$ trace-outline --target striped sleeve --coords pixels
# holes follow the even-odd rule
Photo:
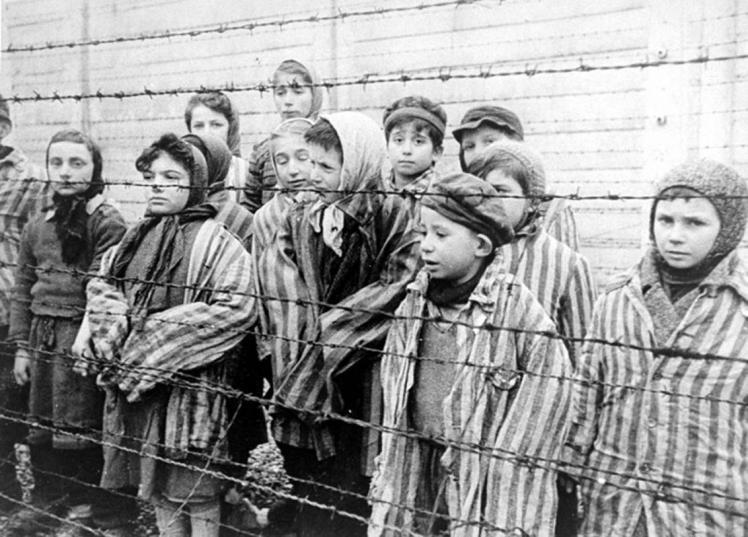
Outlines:
[[[580,241],[575,216],[572,208],[568,202],[562,198],[554,198],[548,205],[543,221],[543,226],[549,235],[570,247],[573,251],[578,252],[580,248]]]
[[[582,352],[583,342],[591,317],[596,294],[590,266],[588,261],[583,257],[578,255],[571,261],[572,265],[565,295],[562,300],[558,317],[559,327],[559,332],[572,339],[567,344],[572,364],[575,364]]]

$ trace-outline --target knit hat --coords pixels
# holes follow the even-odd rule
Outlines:
[[[12,121],[10,115],[10,113],[7,101],[0,94],[0,121],[4,120],[8,122],[8,123],[12,125]]]
[[[500,129],[504,129],[508,130],[521,139],[524,139],[524,132],[523,127],[519,118],[515,113],[503,107],[488,105],[484,105],[469,109],[463,117],[459,126],[453,130],[453,136],[459,142],[466,131],[478,129],[481,125],[486,124]]]
[[[719,214],[721,224],[719,233],[710,252],[704,262],[722,258],[736,248],[744,236],[748,217],[748,186],[745,180],[732,168],[710,159],[701,159],[688,161],[673,168],[655,185],[657,197],[667,196],[667,190],[677,187],[686,187],[707,198]],[[650,214],[650,238],[654,240],[653,226],[655,210],[659,199],[655,199]]]
[[[467,171],[485,180],[491,171],[511,165],[512,161],[519,164],[525,171],[524,177],[514,177],[520,184],[524,194],[530,197],[530,207],[537,207],[541,202],[546,190],[546,179],[541,157],[531,146],[524,142],[517,142],[509,140],[502,140],[491,144],[482,151],[470,164]]]
[[[421,199],[422,206],[433,210],[448,219],[464,226],[474,231],[488,236],[495,248],[510,241],[514,235],[500,200],[491,186],[477,177],[466,173],[459,172],[436,178],[431,184]]]

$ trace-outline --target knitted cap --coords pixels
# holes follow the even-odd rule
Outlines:
[[[0,121],[4,120],[12,125],[11,116],[10,118],[10,113],[7,101],[0,94]]]
[[[477,177],[466,173],[458,172],[436,178],[431,184],[421,199],[422,206],[433,210],[448,219],[464,226],[476,232],[487,235],[495,248],[512,240],[513,233],[502,204],[495,191],[491,186]]]
[[[485,180],[489,173],[496,169],[500,169],[508,160],[512,160],[520,164],[526,171],[528,184],[521,184],[526,195],[531,196],[531,205],[537,205],[542,201],[541,197],[545,194],[546,186],[546,177],[541,157],[531,146],[524,142],[517,142],[509,140],[501,140],[491,144],[482,151],[471,163],[468,171],[473,174]]]
[[[691,189],[704,196],[712,203],[720,217],[721,227],[708,258],[723,257],[737,247],[744,235],[748,218],[748,184],[733,168],[709,159],[700,159],[685,162],[670,170],[663,178],[656,182],[656,195],[659,197],[663,195],[667,196],[667,190],[676,187],[683,187]],[[659,200],[655,199],[650,216],[650,233],[653,239],[652,232],[655,208]]]
[[[465,131],[474,130],[485,124],[510,131],[521,139],[524,139],[524,131],[520,119],[514,112],[502,107],[489,105],[484,105],[470,109],[463,117],[459,126],[453,130],[453,136],[459,143]]]

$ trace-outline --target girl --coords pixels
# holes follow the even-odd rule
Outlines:
[[[680,164],[658,182],[649,225],[653,245],[640,262],[627,273],[614,279],[595,306],[591,332],[579,365],[567,453],[571,468],[580,480],[580,499],[585,511],[579,534],[585,536],[698,535],[702,536],[745,535],[748,481],[748,421],[744,407],[748,396],[748,272],[736,249],[746,228],[748,185],[732,168],[707,159]]]
[[[315,121],[322,105],[322,89],[319,78],[311,68],[296,60],[290,59],[282,62],[275,71],[272,82],[274,103],[282,121],[293,118],[308,118]],[[271,163],[268,137],[255,146],[250,162],[246,186],[244,203],[253,214],[259,207],[271,199],[274,194],[273,188],[276,184],[276,177]]]
[[[195,93],[189,100],[185,112],[185,121],[189,132],[199,135],[206,134],[211,134],[222,140],[230,149],[232,156],[229,170],[224,181],[230,198],[237,202],[242,201],[244,185],[247,179],[248,169],[248,164],[241,156],[241,139],[239,113],[229,98],[221,92]]]
[[[96,431],[100,430],[102,402],[93,378],[81,378],[73,372],[71,348],[85,310],[85,288],[89,274],[97,272],[104,252],[119,241],[125,233],[125,223],[117,209],[103,198],[102,158],[99,148],[91,138],[77,130],[63,130],[53,136],[47,148],[46,165],[53,192],[52,204],[29,221],[23,232],[15,277],[10,324],[10,340],[16,344],[14,375],[18,385],[30,384],[29,417],[48,428],[31,428],[28,437],[34,463],[42,472],[50,470],[92,484],[97,483],[101,468],[101,452],[96,443]],[[69,519],[89,519],[92,515],[90,488],[72,485],[69,481],[60,480],[37,488],[40,493],[49,496],[68,494]],[[50,480],[42,475],[38,478],[44,483]]]
[[[141,153],[135,164],[149,185],[146,217],[131,229],[120,244],[105,256],[99,276],[88,286],[88,321],[80,332],[78,345],[83,356],[91,352],[108,365],[98,375],[106,391],[105,432],[109,444],[104,451],[103,488],[137,487],[139,495],[155,503],[157,519],[162,534],[172,536],[218,536],[221,483],[207,472],[228,455],[227,429],[232,421],[225,397],[214,387],[226,385],[233,363],[226,353],[237,345],[253,322],[254,301],[249,298],[251,290],[250,256],[237,240],[213,219],[216,207],[203,203],[208,178],[206,162],[200,150],[171,134],[164,135]],[[163,456],[195,469],[161,462]]]

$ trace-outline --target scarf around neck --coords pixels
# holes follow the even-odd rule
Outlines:
[[[483,276],[486,269],[494,259],[491,258],[484,263],[481,269],[477,271],[475,275],[467,281],[460,284],[455,284],[452,280],[434,279],[430,279],[428,285],[426,292],[426,298],[438,307],[454,306],[454,305],[467,303],[471,295]]]

